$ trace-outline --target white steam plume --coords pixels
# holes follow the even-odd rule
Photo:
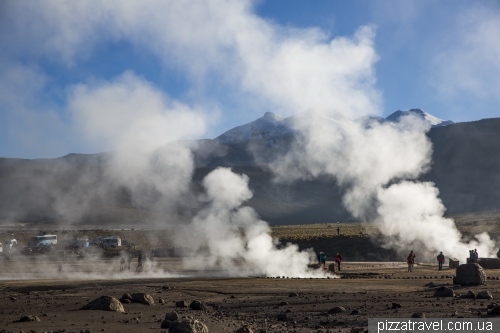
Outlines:
[[[474,240],[467,242],[462,241],[462,236],[451,219],[443,217],[445,208],[438,196],[439,192],[432,182],[420,183],[413,180],[430,168],[432,147],[426,133],[429,128],[422,119],[414,116],[406,116],[398,123],[387,123],[381,124],[374,122],[368,127],[341,118],[337,113],[334,120],[320,112],[303,113],[296,117],[295,126],[299,133],[299,137],[285,157],[274,162],[271,166],[276,175],[277,181],[292,181],[296,179],[309,179],[326,175],[335,178],[340,185],[347,190],[343,198],[344,206],[356,217],[366,221],[376,221],[381,231],[386,237],[387,245],[401,252],[410,251],[411,246],[418,246],[414,251],[442,251],[447,255],[466,256],[469,249],[477,248],[482,255],[489,256],[496,254],[496,245],[486,233],[476,235]]]
[[[197,214],[190,225],[182,232],[175,236],[176,245],[183,248],[186,253],[192,257],[185,260],[185,267],[192,269],[221,269],[231,276],[243,276],[251,274],[270,276],[305,277],[325,277],[324,272],[317,270],[308,270],[307,265],[314,260],[315,255],[311,250],[299,252],[297,245],[288,244],[282,248],[278,248],[278,242],[271,237],[271,231],[267,223],[259,219],[253,208],[241,206],[244,202],[252,197],[252,193],[248,187],[248,176],[235,174],[228,168],[218,168],[206,176],[202,182],[206,192],[207,206]]]
[[[153,210],[171,211],[180,205],[189,188],[194,166],[191,147],[178,141],[205,133],[205,117],[210,113],[194,109],[170,98],[143,79],[130,72],[126,72],[110,82],[100,82],[94,85],[79,85],[74,88],[68,106],[73,115],[75,132],[80,133],[90,142],[113,151],[106,172],[106,177],[131,191],[133,204],[139,207],[153,208]]]

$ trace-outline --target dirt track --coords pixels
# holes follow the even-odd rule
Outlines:
[[[232,278],[144,278],[144,273],[132,273],[132,278],[120,280],[101,279],[87,280],[62,279],[54,280],[4,280],[0,282],[0,327],[6,331],[67,332],[167,332],[167,329],[159,329],[166,312],[177,311],[179,315],[202,320],[212,332],[233,332],[246,323],[257,333],[263,328],[269,332],[349,332],[352,327],[366,327],[368,318],[402,317],[409,318],[415,312],[424,312],[429,317],[486,317],[486,306],[493,301],[431,297],[435,289],[424,287],[429,282],[451,286],[452,279],[446,276],[454,275],[454,270],[446,269],[439,273],[436,266],[416,265],[414,273],[407,273],[404,263],[345,263],[342,273],[351,278],[334,279]],[[156,303],[153,307],[136,303],[124,304],[125,314],[103,311],[78,310],[86,303],[103,295],[109,295],[119,298],[125,293],[143,292],[151,295]],[[465,294],[468,289],[475,291],[489,290],[495,298],[500,297],[500,280],[487,280],[487,286],[465,288],[453,286],[457,294]],[[208,311],[199,311],[175,307],[175,301],[185,300],[188,304],[193,300],[200,300],[207,305]],[[37,315],[41,322],[13,323],[23,315]],[[328,310],[336,306],[343,306],[347,311],[339,314],[328,314]],[[486,270],[488,277],[500,277],[500,271]],[[175,268],[175,262],[164,261],[157,264]],[[118,268],[115,261],[107,260],[101,264]],[[401,308],[392,310],[392,303],[401,303]],[[277,316],[284,313],[288,316],[285,320],[278,320]],[[81,266],[68,265],[67,269],[77,269]],[[289,297],[289,292],[296,292],[298,297]],[[165,300],[165,305],[158,304],[159,297]],[[53,262],[46,269],[56,269]],[[357,309],[360,314],[350,314]]]

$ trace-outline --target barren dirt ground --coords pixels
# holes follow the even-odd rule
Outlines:
[[[331,260],[338,251],[342,252],[345,261],[339,279],[295,279],[250,277],[244,278],[220,278],[225,275],[217,270],[200,272],[184,270],[181,258],[157,258],[154,270],[144,273],[136,273],[137,259],[132,262],[132,271],[119,272],[119,257],[85,260],[70,256],[64,261],[60,273],[56,257],[17,258],[12,261],[0,260],[0,332],[169,332],[160,328],[165,313],[176,310],[181,316],[202,320],[212,333],[234,332],[246,323],[255,332],[350,332],[353,327],[367,327],[368,318],[381,318],[392,317],[409,318],[413,313],[422,312],[428,317],[487,317],[486,307],[500,297],[500,270],[485,270],[488,279],[485,286],[463,287],[451,285],[455,269],[438,270],[433,256],[427,257],[416,248],[418,264],[413,272],[409,273],[401,255],[381,248],[375,241],[378,231],[373,225],[358,223],[327,223],[310,225],[273,227],[273,236],[284,242],[295,242],[303,249],[312,247],[316,251],[325,251]],[[72,238],[116,234],[143,250],[170,249],[169,230],[138,230],[52,229],[45,227],[44,231]],[[480,212],[453,216],[461,232],[468,236],[487,230],[494,239],[500,239],[500,212]],[[154,298],[156,305],[148,306],[137,303],[124,304],[126,313],[84,310],[78,310],[90,301],[104,295],[120,298],[124,293],[145,292]],[[486,290],[493,294],[494,300],[480,300],[432,297],[436,287],[425,287],[430,281],[436,285],[452,287],[457,295],[465,294],[469,290],[476,292]],[[0,229],[0,240],[16,237],[21,244],[42,231],[28,228],[7,227]],[[175,307],[175,302],[182,300],[188,303],[194,300],[203,301],[207,307],[206,311]],[[39,316],[40,322],[15,322],[25,315]],[[329,315],[328,310],[338,306],[345,307],[345,312]],[[461,258],[467,254],[444,254]],[[291,292],[298,293],[297,297],[288,297]],[[401,307],[393,309],[393,303],[399,303]],[[158,303],[161,297],[166,304]]]
[[[464,294],[469,290],[476,291],[489,290],[496,300],[500,295],[500,280],[492,280],[491,277],[500,277],[500,270],[485,270],[488,276],[487,285],[467,288],[453,285],[451,277],[456,270],[447,268],[440,272],[435,265],[417,265],[413,273],[408,273],[405,263],[350,263],[343,264],[342,279],[228,278],[144,278],[144,273],[133,273],[126,279],[77,280],[73,279],[49,280],[0,280],[0,328],[7,332],[161,332],[169,331],[159,327],[166,313],[175,310],[180,316],[202,320],[212,332],[234,332],[246,323],[255,333],[264,330],[268,332],[349,332],[354,327],[367,327],[368,318],[382,318],[391,317],[410,318],[414,312],[424,312],[427,317],[443,318],[454,317],[486,317],[486,307],[493,301],[433,297],[434,288],[424,286],[429,282],[452,287],[457,295]],[[123,293],[145,292],[155,298],[155,305],[149,306],[136,303],[124,304],[125,313],[85,310],[78,310],[90,301],[104,295],[120,298]],[[188,304],[194,300],[203,301],[207,307],[206,311],[175,307],[175,302],[185,300]],[[179,259],[158,260],[158,265],[173,268],[178,267]],[[34,315],[40,317],[40,322],[14,322],[24,315]],[[81,271],[84,267],[69,262],[63,269]],[[342,306],[347,311],[329,315],[328,310],[336,306]],[[47,270],[57,270],[56,263],[48,262],[44,264]],[[117,265],[116,260],[105,260],[100,264]],[[4,270],[8,265],[3,267],[0,277],[4,279],[9,275]],[[287,318],[279,321],[277,315],[285,313]],[[401,307],[393,310],[393,303],[399,303]],[[298,297],[288,297],[291,292],[297,293]],[[159,297],[165,300],[165,305],[159,304]],[[89,271],[99,267],[94,265]]]

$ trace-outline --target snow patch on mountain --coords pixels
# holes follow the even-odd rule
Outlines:
[[[375,123],[381,124],[387,122],[398,122],[403,117],[412,114],[421,117],[433,127],[446,126],[454,123],[453,121],[440,119],[420,109],[411,109],[406,111],[397,111],[385,118],[371,115],[364,116],[353,121],[346,116],[338,112],[327,112],[323,111],[317,113],[313,111],[302,112],[286,118],[282,117],[271,112],[266,112],[264,116],[250,123],[236,127],[224,133],[215,139],[219,142],[225,144],[236,144],[246,142],[252,140],[260,140],[270,146],[277,146],[282,138],[294,135],[296,132],[295,128],[300,127],[300,124],[309,121],[316,121],[321,120],[318,124],[318,128],[321,127],[321,123],[325,121],[327,122],[356,123],[366,127],[371,127]]]
[[[290,120],[287,118],[282,117],[271,112],[266,112],[264,116],[250,123],[236,127],[224,133],[215,139],[219,141],[219,142],[227,144],[232,144],[244,142],[249,140],[258,139],[267,140],[291,134],[294,132],[292,128]]]
[[[404,111],[399,110],[386,117],[385,121],[395,122],[399,121],[401,117],[412,114],[421,117],[431,124],[432,127],[437,127],[449,125],[455,123],[450,120],[444,120],[436,117],[428,113],[421,109],[411,109]]]

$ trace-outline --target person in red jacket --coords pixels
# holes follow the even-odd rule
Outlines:
[[[335,261],[337,263],[338,267],[338,271],[342,270],[341,269],[341,265],[342,257],[339,252],[338,254],[337,252],[337,255]]]
[[[412,251],[411,251],[407,258],[408,268],[408,272],[412,272],[413,271],[413,267],[415,260],[415,253]]]

